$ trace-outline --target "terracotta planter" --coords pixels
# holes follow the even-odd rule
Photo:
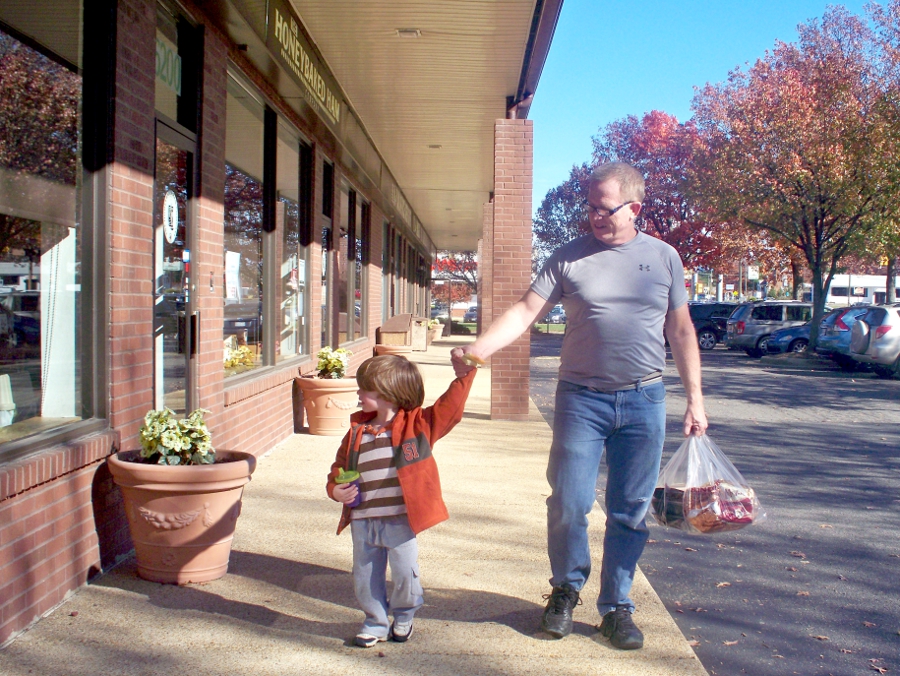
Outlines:
[[[375,345],[375,355],[384,355],[391,354],[403,356],[411,355],[413,350],[411,346],[407,345]]]
[[[358,406],[357,383],[355,378],[327,379],[301,377],[294,380],[303,392],[303,405],[306,412],[309,433],[314,435],[341,436],[349,429],[350,415]]]
[[[167,466],[129,461],[139,456],[139,451],[125,451],[109,457],[109,466],[115,482],[122,489],[126,512],[135,549],[139,576],[154,582],[181,584],[203,582],[218,579],[226,573],[237,519],[240,513],[243,488],[256,466],[256,458],[250,454],[240,452],[216,451],[217,462],[210,465]]]
[[[441,337],[443,330],[443,326],[442,325],[428,330],[427,338],[429,346],[431,343]]]

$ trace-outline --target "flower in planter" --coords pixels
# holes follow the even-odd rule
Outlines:
[[[203,409],[196,409],[186,418],[178,420],[172,410],[165,408],[161,410],[151,410],[146,414],[143,425],[140,429],[140,438],[142,449],[140,455],[143,462],[170,465],[190,465],[211,464],[215,462],[215,451],[211,444],[211,436],[202,415],[209,412]]]
[[[318,377],[336,379],[344,378],[349,364],[349,360],[352,352],[343,348],[333,349],[330,347],[324,347],[317,353],[318,361],[317,367],[318,371]]]
[[[427,325],[428,329],[434,329],[440,326],[441,326],[441,322],[437,319],[430,319]]]

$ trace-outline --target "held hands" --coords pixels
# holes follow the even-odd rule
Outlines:
[[[472,351],[471,346],[468,345],[462,348],[454,348],[451,352],[451,362],[453,366],[456,377],[463,377],[477,367],[476,365],[484,364],[484,359],[476,353]]]
[[[358,487],[352,483],[347,484],[336,484],[333,490],[333,499],[343,504],[349,504],[355,499],[358,493]]]

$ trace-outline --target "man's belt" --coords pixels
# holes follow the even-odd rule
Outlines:
[[[639,379],[632,384],[614,391],[606,390],[602,390],[598,388],[587,388],[597,392],[609,393],[617,391],[621,391],[638,390],[657,383],[662,380],[663,371],[656,371]]]

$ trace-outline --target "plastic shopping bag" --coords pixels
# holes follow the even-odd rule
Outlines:
[[[690,435],[661,471],[651,502],[651,511],[658,524],[693,533],[711,533],[735,530],[765,520],[765,514],[754,491],[731,462],[709,437]]]

